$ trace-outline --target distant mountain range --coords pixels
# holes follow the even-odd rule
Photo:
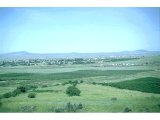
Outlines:
[[[128,57],[135,56],[133,57],[141,56],[158,55],[160,55],[160,51],[151,51],[141,50],[137,50],[135,51],[129,51],[113,52],[109,52],[93,53],[50,53],[46,54],[42,53],[43,54],[39,53],[30,53],[25,51],[13,52],[4,54],[0,54],[0,58],[12,58],[17,59],[15,58],[20,59],[25,59],[29,58],[27,59],[38,58],[42,59],[49,58],[87,58],[104,57]]]

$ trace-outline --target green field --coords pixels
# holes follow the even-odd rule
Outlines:
[[[110,61],[106,61],[102,63],[84,64],[62,65],[46,65],[24,66],[14,66],[0,67],[0,112],[80,112],[84,113],[89,112],[160,112],[160,66],[159,62],[160,56],[136,59],[118,59]],[[69,86],[73,86],[74,82],[77,82],[76,86],[81,92],[79,96],[67,96],[66,91]],[[30,98],[27,96],[31,93],[35,93],[35,98]],[[136,63],[138,65],[120,66],[125,63],[126,64],[131,64]],[[22,92],[18,91],[20,87],[26,89]],[[121,65],[119,66],[115,66],[116,63]],[[71,110],[71,109],[77,108],[75,111]],[[81,106],[79,110],[77,106]],[[113,64],[114,66],[109,66]]]
[[[102,85],[107,85],[113,87],[119,88],[122,89],[135,90],[143,92],[154,93],[160,93],[160,79],[158,78],[151,77],[147,77],[145,78],[141,78],[133,80],[127,81],[118,82],[114,83],[102,83]]]

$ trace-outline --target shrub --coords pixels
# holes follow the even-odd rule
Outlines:
[[[69,101],[64,107],[56,108],[55,107],[54,112],[59,112],[57,113],[64,112],[78,112],[76,111],[83,108],[83,107],[81,103],[77,105],[78,104],[71,104]],[[48,111],[53,111],[53,107],[52,106],[51,110]]]
[[[132,110],[128,107],[127,106],[124,110],[124,112],[131,112]]]
[[[63,86],[69,83],[67,82],[62,83]]]
[[[26,105],[27,106],[23,106],[20,108],[20,112],[32,112],[36,111],[36,106],[32,106]]]
[[[78,83],[77,79],[76,81],[71,81],[70,79],[67,83],[66,81],[65,84],[70,84],[76,86]]]
[[[78,109],[82,109],[83,107],[84,106],[80,103],[78,106]]]
[[[112,98],[111,99],[111,100],[116,101],[118,99],[114,97]]]
[[[79,96],[81,92],[79,89],[74,86],[69,86],[66,91],[66,95],[67,94],[70,96]]]
[[[25,93],[27,91],[27,87],[25,86],[20,86],[16,88],[18,89],[23,93]]]
[[[76,86],[78,83],[77,79],[76,81],[74,81],[72,82],[73,86]]]
[[[3,97],[6,98],[10,98],[12,95],[12,93],[10,92],[3,94]]]
[[[48,112],[55,112],[55,108],[53,107],[52,107],[48,109]]]
[[[49,87],[46,85],[42,85],[42,88]]]
[[[0,99],[4,98],[3,97],[3,95],[0,95]]]
[[[28,96],[28,98],[35,98],[36,96],[36,94],[34,93],[29,93]]]
[[[36,85],[22,85],[16,88],[18,89],[23,93],[24,93],[31,89],[35,90],[35,89],[39,87]]]
[[[28,89],[26,90],[35,89],[39,87],[36,85],[29,85],[25,87]]]
[[[77,108],[78,107],[74,104],[73,106],[70,102],[68,103],[67,104],[65,108],[66,112],[76,112]]]
[[[81,80],[80,83],[83,83],[85,81]]]
[[[101,83],[102,86],[107,86],[109,84],[105,83]]]
[[[72,81],[70,79],[68,83],[71,84],[72,84]]]
[[[4,95],[1,97],[6,98],[14,97],[21,93],[21,90],[19,89],[15,89],[14,91],[3,94]]]
[[[0,100],[0,108],[2,106],[2,102]]]
[[[71,104],[70,102],[66,104],[68,105],[65,106],[65,111],[68,112],[78,112],[76,111],[83,108],[83,107],[81,103],[77,105],[78,104]]]
[[[144,112],[149,112],[150,111],[149,108],[144,108]]]
[[[55,110],[54,111],[58,113],[64,112],[65,111],[64,108],[55,108]]]
[[[5,98],[15,97],[16,96],[22,93],[28,92],[26,91],[31,89],[35,90],[34,89],[38,87],[35,85],[29,85],[27,86],[21,86],[17,87],[14,91],[6,93],[1,96],[0,95],[0,99]],[[34,98],[33,96],[32,98]]]
[[[96,83],[94,82],[91,84],[96,85]]]
[[[55,85],[55,86],[59,86],[61,84],[58,83],[56,84]]]
[[[13,98],[14,97],[20,94],[21,92],[21,90],[19,89],[15,89],[12,93]]]

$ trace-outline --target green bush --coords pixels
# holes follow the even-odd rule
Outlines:
[[[57,113],[64,112],[77,112],[77,110],[79,110],[83,108],[83,107],[81,103],[77,105],[78,104],[71,104],[70,102],[68,103],[63,107],[57,108],[54,109],[54,112],[59,112]],[[54,108],[51,108],[51,112],[52,110]]]
[[[31,106],[28,105],[20,107],[20,112],[35,112],[37,108],[36,106]]]
[[[76,86],[78,83],[77,79],[76,81],[74,81],[72,82],[73,86]]]
[[[0,95],[0,99],[4,98],[3,97],[3,95]]]
[[[158,104],[159,109],[160,108],[160,104]]]
[[[19,89],[15,89],[12,93],[13,98],[14,97],[20,94],[21,92],[21,90]]]
[[[115,97],[111,98],[112,101],[116,101],[117,99],[118,98]]]
[[[62,83],[63,86],[67,84],[72,84],[70,85],[76,86],[78,83],[77,79],[76,81],[72,81],[70,80],[67,82]]]
[[[80,103],[78,106],[78,109],[82,109],[83,107],[84,106]]]
[[[124,110],[124,112],[131,112],[132,110],[128,107],[127,106]]]
[[[80,83],[83,83],[85,81],[81,80]]]
[[[12,92],[8,92],[8,93],[3,94],[3,98],[10,98],[12,96]]]
[[[18,89],[23,93],[25,93],[27,91],[27,87],[25,86],[20,86],[16,88]]]
[[[36,96],[36,94],[34,93],[29,93],[28,96],[28,98],[35,98]]]
[[[55,108],[55,110],[53,110],[57,113],[60,113],[65,111],[64,108]]]
[[[22,85],[16,88],[18,89],[23,93],[27,92],[27,91],[32,89],[34,90],[39,87],[36,85]]]
[[[42,85],[42,88],[49,87],[46,85]]]
[[[144,111],[142,112],[150,112],[149,108],[144,108]]]
[[[33,89],[35,89],[39,87],[36,85],[29,85],[27,86],[26,86],[28,90]]]
[[[58,83],[56,84],[55,85],[55,86],[59,86],[61,84]]]
[[[74,86],[69,86],[66,91],[66,95],[67,94],[70,96],[80,96],[81,91],[77,88]]]
[[[68,84],[72,84],[72,82],[73,81],[69,80]]]
[[[96,83],[94,82],[91,83],[94,85],[96,85]]]
[[[2,102],[0,100],[0,108],[2,106]]]
[[[73,106],[70,102],[68,103],[67,104],[65,108],[66,112],[76,112],[77,108],[76,104],[73,104]]]
[[[63,85],[63,86],[70,83],[66,82],[65,82],[61,84]]]
[[[71,104],[70,102],[66,104],[68,105],[65,106],[65,111],[68,112],[78,112],[76,111],[83,108],[83,107],[81,103],[77,105],[78,104]]]
[[[22,86],[17,87],[14,91],[6,93],[2,95],[2,98],[6,98],[15,97],[20,94],[23,93],[27,92],[28,90],[33,89],[33,90],[37,88],[37,86],[35,85],[25,85],[27,86],[22,85]]]

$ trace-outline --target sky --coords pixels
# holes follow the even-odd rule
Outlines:
[[[106,8],[68,8],[60,8],[56,7],[48,8],[35,8],[6,8],[2,7],[4,8],[0,8],[0,53],[6,53],[20,51],[25,51],[33,53],[69,53],[74,52],[85,53],[106,52],[110,52],[129,51],[142,49],[147,50],[156,51],[160,51],[160,8],[114,8],[110,7]]]

